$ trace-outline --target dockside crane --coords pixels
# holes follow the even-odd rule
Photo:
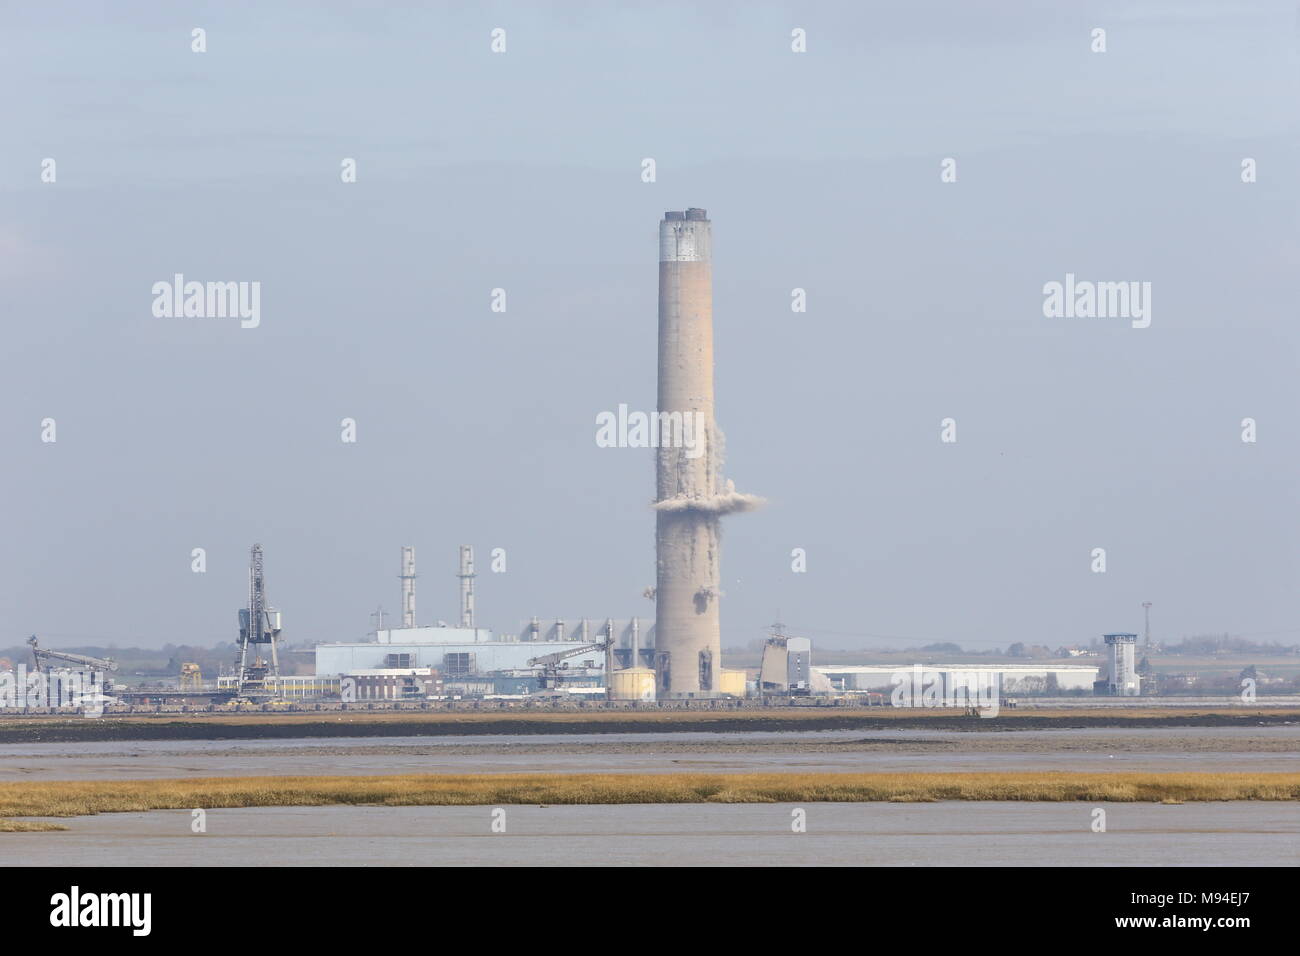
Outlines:
[[[100,658],[68,652],[53,650],[40,647],[36,635],[31,635],[26,641],[32,648],[35,670],[40,671],[47,671],[49,662],[53,661],[77,665],[94,670],[118,671],[118,664],[111,658]]]
[[[579,647],[533,658],[528,661],[528,666],[533,667],[539,666],[543,669],[539,681],[539,690],[552,690],[558,687],[560,670],[568,668],[561,663],[567,659],[594,650],[604,652],[610,645],[606,642],[600,642],[583,645]]]
[[[241,696],[256,695],[260,696],[269,692],[268,679],[278,677],[277,640],[281,632],[281,619],[279,611],[270,606],[267,599],[263,566],[263,550],[259,543],[251,548],[249,576],[249,594],[247,606],[239,610],[240,633],[234,669],[239,678],[238,689]],[[263,659],[260,645],[269,645],[270,660]],[[253,651],[253,660],[249,660],[250,645]]]
[[[32,650],[35,671],[44,673],[49,671],[52,661],[56,665],[71,665],[94,672],[114,672],[118,670],[118,664],[111,658],[102,658],[39,647],[38,636],[32,635],[26,640]],[[103,690],[108,691],[112,689],[111,681],[104,675],[103,682]]]

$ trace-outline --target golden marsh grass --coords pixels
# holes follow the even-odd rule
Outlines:
[[[906,802],[963,801],[1107,802],[1280,801],[1300,800],[1300,773],[989,773],[958,773],[524,774],[256,777],[99,781],[18,782],[0,784],[0,817],[61,817],[169,809],[349,805],[401,806],[556,805],[699,803]]]
[[[69,828],[60,824],[38,821],[13,820],[0,819],[0,833],[13,832],[42,832],[67,830]]]

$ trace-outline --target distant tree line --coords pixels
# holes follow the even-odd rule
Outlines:
[[[1240,637],[1233,637],[1227,633],[1219,635],[1198,635],[1185,638],[1177,644],[1168,644],[1161,646],[1164,654],[1199,655],[1230,654],[1255,655],[1280,655],[1295,654],[1300,649],[1295,645],[1287,645],[1277,642],[1256,642]]]

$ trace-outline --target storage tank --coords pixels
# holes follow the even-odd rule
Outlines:
[[[634,667],[615,671],[609,676],[610,700],[640,700],[651,701],[655,700],[655,673],[653,669],[644,667]]]
[[[747,672],[743,670],[734,670],[722,669],[720,677],[720,689],[723,694],[742,698],[746,696],[747,684]]]

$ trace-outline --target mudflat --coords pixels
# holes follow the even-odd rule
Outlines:
[[[981,732],[1007,730],[1178,727],[1182,728],[1272,726],[1300,723],[1300,708],[1257,708],[1116,708],[1003,710],[995,717],[978,717],[941,709],[903,708],[803,708],[709,711],[543,710],[396,712],[234,713],[109,715],[97,718],[12,716],[0,720],[0,744],[23,742],[143,741],[148,740],[245,740],[283,738],[319,738],[695,732],[742,733],[750,732],[921,729]]]

